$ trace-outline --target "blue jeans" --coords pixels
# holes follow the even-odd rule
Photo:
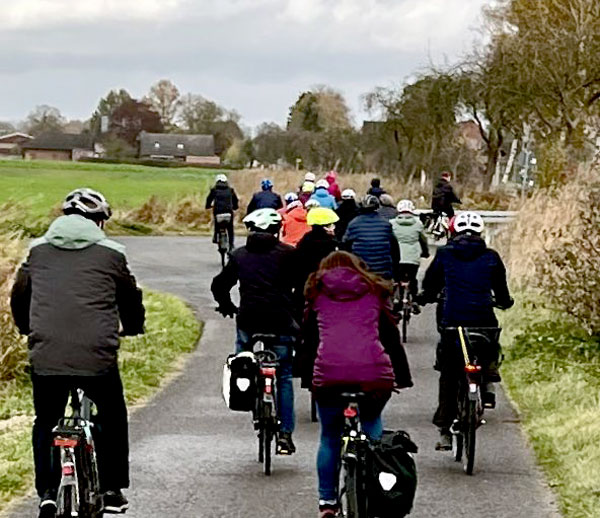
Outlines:
[[[272,346],[272,350],[279,356],[279,366],[277,372],[278,389],[277,393],[278,399],[277,403],[281,423],[280,432],[293,433],[295,426],[294,395],[292,373],[292,363],[293,357],[292,346],[295,340],[292,336],[280,336],[279,339],[280,344]],[[250,335],[244,331],[238,328],[236,342],[236,353],[244,351],[251,351],[250,340]]]
[[[321,404],[317,400],[317,407],[321,429],[320,443],[317,456],[318,486],[320,500],[333,501],[338,501],[338,484],[340,475],[342,438],[344,427],[344,414],[345,404],[332,406]],[[380,440],[383,432],[383,426],[381,414],[369,420],[361,419],[362,429],[371,440]]]

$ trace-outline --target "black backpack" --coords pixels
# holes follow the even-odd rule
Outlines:
[[[400,518],[409,514],[412,508],[417,486],[417,475],[416,466],[413,456],[419,450],[405,431],[389,431],[385,430],[381,442],[375,442],[370,446],[366,482],[368,497],[369,516],[373,518]]]

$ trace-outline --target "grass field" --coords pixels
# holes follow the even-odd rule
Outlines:
[[[173,169],[142,166],[42,161],[0,161],[0,205],[6,203],[15,203],[24,209],[23,219],[31,221],[48,219],[67,193],[75,188],[86,186],[99,190],[104,194],[115,209],[124,210],[139,207],[152,196],[168,201],[187,195],[197,193],[206,193],[208,185],[212,184],[215,175],[218,171],[207,169],[186,168],[182,169]]]

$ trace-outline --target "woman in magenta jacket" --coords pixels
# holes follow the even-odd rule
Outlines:
[[[310,276],[305,286],[306,308],[303,344],[300,351],[303,385],[314,390],[321,426],[321,437],[317,460],[319,483],[319,507],[321,518],[333,517],[340,507],[337,501],[341,444],[344,422],[343,412],[345,404],[338,396],[343,391],[365,391],[369,398],[360,409],[363,430],[374,440],[381,438],[383,428],[381,413],[394,387],[402,388],[413,386],[406,356],[389,304],[392,287],[390,283],[369,272],[359,258],[347,252],[340,251],[331,254],[321,261],[318,271]]]

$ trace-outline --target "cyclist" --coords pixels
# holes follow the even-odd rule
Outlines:
[[[410,200],[405,199],[400,201],[397,206],[398,216],[391,220],[392,231],[400,246],[400,279],[404,281],[409,281],[410,285],[409,289],[414,301],[418,292],[418,286],[417,275],[421,257],[429,257],[429,251],[423,225],[416,213],[414,203]],[[420,310],[418,305],[415,301],[413,311],[418,314]]]
[[[307,202],[310,200],[315,190],[315,182],[305,181],[301,187],[300,192],[298,196],[299,200],[306,206]]]
[[[294,296],[297,313],[300,319],[304,309],[304,287],[309,275],[317,270],[322,259],[338,248],[338,243],[335,237],[335,226],[339,218],[333,210],[326,208],[316,207],[309,210],[307,217],[307,223],[312,229],[302,237],[297,246],[297,267],[296,271]]]
[[[454,215],[454,211],[453,204],[461,204],[461,201],[455,193],[451,184],[452,174],[448,171],[443,171],[433,190],[432,197],[432,206],[434,221],[444,212],[448,218],[452,218]]]
[[[391,195],[387,194],[382,194],[379,198],[380,206],[378,210],[378,214],[385,219],[389,221],[396,217],[398,215],[398,211],[394,205],[394,201]]]
[[[339,399],[339,393],[359,391],[367,393],[367,399],[360,403],[360,416],[363,429],[372,440],[380,440],[383,430],[381,413],[394,387],[403,388],[413,386],[405,352],[400,342],[399,334],[388,304],[392,285],[367,270],[365,264],[349,252],[338,251],[331,254],[322,261],[318,270],[309,277],[305,290],[307,305],[303,342],[299,352],[304,387],[311,387],[315,394],[321,426],[320,444],[317,459],[320,518],[333,518],[339,510],[338,494],[341,442],[343,432],[345,403]]]
[[[356,202],[356,194],[354,190],[350,189],[345,189],[341,195],[341,201],[336,211],[336,212],[340,219],[336,226],[336,237],[340,242],[344,235],[348,225],[352,219],[358,215],[358,206]]]
[[[292,380],[292,348],[299,329],[293,314],[292,292],[295,269],[294,263],[295,257],[293,247],[280,243],[278,238],[282,221],[281,215],[273,209],[259,209],[246,216],[243,220],[249,231],[246,245],[233,251],[230,260],[221,273],[212,280],[211,291],[218,306],[217,311],[226,317],[237,315],[237,329],[236,352],[249,350],[251,337],[255,334],[273,334],[278,336],[278,342],[273,348],[279,357],[278,382],[278,404],[281,420],[281,427],[277,442],[277,453],[290,455],[296,451],[292,438],[294,428],[294,398]],[[240,303],[239,309],[231,302],[230,291],[239,281]]]
[[[296,193],[292,192],[288,192],[283,196],[284,205],[283,207],[277,210],[277,212],[281,214],[283,218],[286,211],[290,204],[298,200],[298,196]]]
[[[107,238],[103,230],[104,224],[111,216],[110,206],[102,194],[87,188],[79,188],[68,194],[62,206],[64,215],[54,220],[44,236],[32,242],[27,260],[20,266],[11,294],[11,308],[15,322],[21,334],[28,335],[34,410],[33,441],[36,489],[40,499],[39,518],[55,517],[57,491],[61,477],[59,460],[52,458],[52,430],[63,415],[71,387],[82,388],[95,403],[97,410],[95,421],[102,433],[97,438],[98,470],[106,512],[124,512],[129,505],[122,492],[129,484],[127,411],[117,361],[120,336],[142,334],[145,315],[141,292],[129,270],[123,246]],[[119,320],[123,328],[119,334]]]
[[[343,239],[344,248],[359,256],[367,265],[370,271],[379,275],[388,280],[399,280],[400,251],[398,243],[393,234],[391,224],[378,214],[379,203],[377,197],[373,195],[367,195],[362,201],[359,214],[349,224]]]
[[[386,193],[386,191],[385,190],[381,188],[381,182],[379,178],[373,178],[370,183],[371,187],[368,189],[367,193],[368,195],[372,195],[378,198],[379,199],[381,195]]]
[[[273,182],[269,179],[266,178],[261,181],[261,191],[254,194],[247,208],[247,216],[258,209],[269,208],[277,210],[283,207],[281,196],[273,191]]]
[[[239,209],[239,201],[234,189],[228,185],[228,177],[224,174],[217,174],[214,187],[210,191],[206,200],[206,210],[213,208],[214,229],[213,238],[213,243],[217,243],[218,239],[218,232],[216,220],[216,216],[220,214],[231,214],[231,220],[226,226],[229,238],[230,251],[234,248],[234,223],[233,219],[234,211]]]
[[[283,219],[281,235],[281,241],[286,244],[293,246],[296,246],[305,234],[310,231],[310,227],[307,223],[307,211],[299,200],[297,200],[290,203],[284,210],[285,211],[282,215]]]
[[[337,175],[336,171],[332,170],[326,174],[325,179],[329,183],[328,191],[335,199],[338,203],[341,199],[341,191],[339,186],[337,182]]]
[[[444,292],[441,311],[441,327],[498,327],[498,322],[494,314],[494,305],[502,309],[509,309],[513,304],[507,284],[505,267],[498,253],[487,247],[481,236],[484,226],[483,219],[477,213],[468,211],[457,214],[454,224],[456,235],[447,245],[439,249],[423,280],[423,292],[420,297],[421,303],[433,303],[437,301],[440,294]],[[440,372],[439,387],[439,405],[432,422],[440,429],[440,440],[435,447],[439,450],[447,450],[452,448],[450,429],[457,412],[458,377],[461,371],[455,367],[462,357],[454,336],[450,337],[443,334],[437,351],[436,366]],[[492,408],[495,404],[495,396],[491,382],[500,381],[496,368],[492,364],[484,374],[484,380],[488,385],[483,387],[483,399],[486,406]]]
[[[334,210],[337,208],[337,203],[334,197],[328,192],[329,186],[327,180],[322,179],[316,182],[315,190],[311,197],[319,202],[321,207],[328,208]]]

